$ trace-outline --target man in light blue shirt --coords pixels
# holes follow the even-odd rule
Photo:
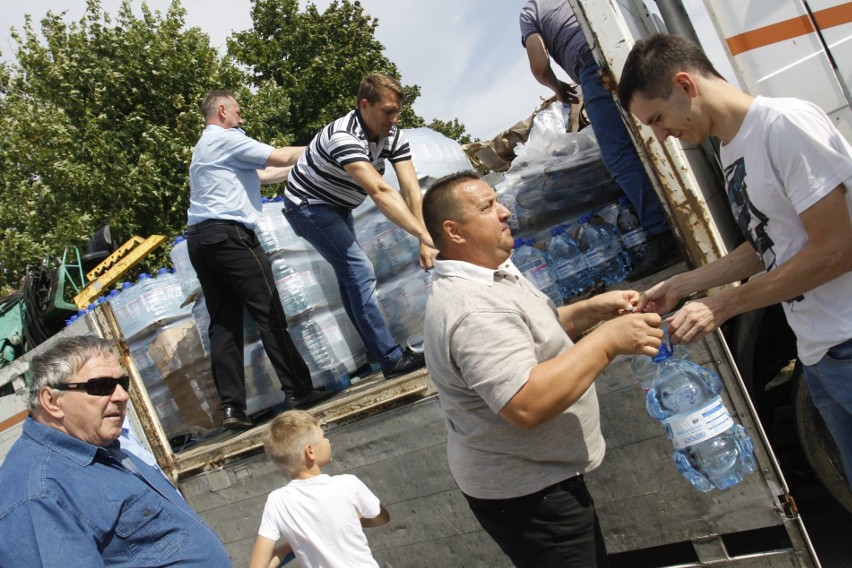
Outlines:
[[[249,138],[243,131],[240,107],[232,92],[215,89],[207,94],[201,105],[206,126],[194,150],[190,167],[190,206],[188,212],[187,251],[201,285],[210,319],[209,334],[211,349],[212,375],[219,394],[224,427],[237,430],[251,427],[252,423],[247,414],[244,362],[243,312],[245,308],[257,325],[264,348],[292,407],[307,408],[329,397],[332,393],[314,389],[309,370],[288,332],[285,315],[272,273],[271,264],[254,231],[261,216],[260,185],[283,182],[287,177],[291,168],[303,151],[303,147],[273,147]]]
[[[33,377],[29,393],[29,416],[25,421],[22,433],[6,457],[0,470],[0,566],[52,567],[79,566],[175,566],[190,567],[231,566],[230,557],[215,533],[201,519],[160,472],[120,447],[119,439],[127,407],[129,378],[111,351],[109,341],[90,336],[63,338],[47,351],[33,358],[30,368]]]

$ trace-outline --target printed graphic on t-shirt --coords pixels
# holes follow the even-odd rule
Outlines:
[[[769,218],[754,205],[749,198],[747,188],[747,172],[744,158],[740,157],[725,169],[725,182],[730,206],[735,219],[741,231],[747,238],[757,252],[762,258],[768,272],[776,267],[777,258],[774,248],[774,242],[768,232]],[[787,301],[792,303],[803,300],[803,295]]]

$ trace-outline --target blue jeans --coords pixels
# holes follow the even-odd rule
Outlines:
[[[334,205],[304,203],[297,205],[285,200],[284,214],[296,234],[307,240],[332,267],[336,275],[343,305],[346,312],[364,343],[371,358],[385,368],[391,365],[402,356],[403,352],[391,335],[378,304],[376,293],[376,276],[371,262],[357,241],[351,209]]]
[[[830,349],[823,358],[814,365],[804,366],[804,374],[815,406],[819,411],[840,450],[847,480],[852,488],[852,338]]]
[[[611,93],[607,91],[597,73],[599,68],[594,59],[590,59],[579,67],[578,78],[583,94],[585,109],[600,148],[603,163],[632,204],[637,213],[641,226],[649,236],[661,234],[670,230],[656,194],[633,144],[629,133]]]

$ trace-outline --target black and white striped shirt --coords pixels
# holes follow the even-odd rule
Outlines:
[[[323,203],[355,208],[365,200],[367,194],[344,170],[345,165],[360,161],[366,161],[372,164],[381,176],[385,172],[385,160],[395,163],[411,159],[410,145],[404,133],[394,125],[386,138],[379,139],[376,144],[371,143],[359,111],[356,109],[326,126],[315,136],[290,173],[285,197],[298,204],[306,199],[310,203]]]

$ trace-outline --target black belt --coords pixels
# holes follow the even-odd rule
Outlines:
[[[242,223],[233,220],[219,219],[210,219],[188,226],[188,232],[194,232],[208,227],[220,225],[229,226],[237,226],[249,230]]]

